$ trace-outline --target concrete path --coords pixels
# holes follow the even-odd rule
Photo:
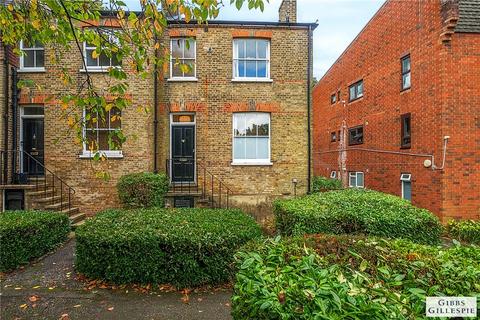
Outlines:
[[[31,265],[6,275],[0,282],[0,319],[4,320],[17,319],[126,319],[186,319],[211,320],[230,319],[230,302],[231,290],[225,289],[192,293],[188,295],[188,304],[184,295],[176,292],[160,292],[139,293],[131,289],[101,289],[95,288],[87,291],[85,284],[76,280],[76,275],[73,267],[75,242],[73,238],[53,253]]]

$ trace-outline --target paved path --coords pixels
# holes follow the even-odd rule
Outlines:
[[[70,240],[54,253],[45,257],[36,263],[7,275],[0,283],[0,319],[4,320],[15,319],[110,319],[186,319],[211,320],[230,319],[230,298],[231,292],[227,290],[194,293],[190,294],[188,304],[182,301],[182,294],[174,292],[167,293],[163,292],[140,293],[130,290],[125,290],[98,289],[86,290],[84,284],[76,280],[76,276],[73,267],[75,240]]]

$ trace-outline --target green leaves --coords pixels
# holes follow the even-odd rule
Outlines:
[[[447,225],[447,229],[449,236],[460,241],[469,242],[473,244],[480,244],[480,221],[468,220],[458,221],[454,220],[450,220]]]
[[[338,234],[363,234],[389,238],[403,238],[420,243],[431,244],[438,244],[440,237],[443,232],[443,227],[437,217],[427,210],[415,207],[410,203],[395,196],[370,190],[356,189],[346,189],[342,190],[325,192],[289,200],[279,200],[274,203],[274,210],[277,229],[284,235],[297,235],[323,233]]]
[[[168,178],[165,174],[143,173],[134,173],[122,176],[117,184],[117,189],[120,201],[126,208],[139,208],[162,207],[164,206],[164,197],[168,190],[168,184],[169,186]]]
[[[56,212],[30,211],[13,211],[0,214],[0,272],[5,272],[27,263],[31,260],[43,255],[65,240],[70,230],[70,224],[67,216]]]
[[[312,185],[312,190],[314,193],[319,192],[323,192],[333,190],[338,190],[343,189],[342,185],[341,180],[335,179],[331,179],[320,176],[317,176],[313,178]]]
[[[210,284],[217,284],[226,282],[232,278],[234,271],[232,263],[234,254],[240,246],[251,240],[261,236],[261,229],[252,218],[238,210],[186,209],[181,210],[154,208],[152,209],[122,210],[110,210],[99,214],[77,229],[76,264],[77,270],[91,278],[101,279],[115,283],[170,283],[180,288]],[[247,264],[257,264],[260,255],[254,256]]]

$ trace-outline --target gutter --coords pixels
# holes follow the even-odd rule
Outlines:
[[[311,167],[312,163],[311,158],[311,98],[312,68],[312,27],[310,24],[308,27],[308,53],[307,84],[307,149],[308,147],[307,154],[308,158],[307,171],[308,176],[307,177],[307,193],[309,194],[311,191]]]
[[[158,154],[158,108],[157,110],[158,104],[158,66],[155,62],[153,75],[154,79],[154,108],[153,135],[154,133],[153,140],[153,151],[154,157],[153,170],[155,174],[158,173],[158,158],[157,160]],[[158,58],[158,49],[155,49],[155,57]],[[157,36],[155,36],[155,43],[158,41]]]

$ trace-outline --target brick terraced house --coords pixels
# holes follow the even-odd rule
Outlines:
[[[309,117],[312,33],[317,24],[296,22],[296,0],[284,0],[279,10],[280,22],[264,22],[209,21],[208,26],[193,23],[171,22],[163,40],[164,46],[170,48],[172,57],[194,66],[190,71],[183,70],[172,63],[164,76],[142,79],[131,74],[129,93],[134,105],[122,110],[121,121],[112,121],[84,129],[86,139],[96,141],[109,161],[91,162],[92,155],[87,147],[74,143],[75,135],[68,127],[58,102],[47,97],[77,89],[67,87],[58,79],[61,68],[66,67],[76,76],[78,86],[85,77],[81,55],[73,49],[60,64],[51,65],[48,48],[38,44],[24,48],[26,55],[17,60],[2,46],[0,57],[4,63],[1,69],[1,150],[18,150],[16,160],[10,153],[2,163],[2,180],[16,183],[3,183],[2,208],[43,206],[49,209],[63,210],[79,220],[102,209],[119,206],[115,186],[121,175],[136,172],[166,172],[171,179],[168,206],[236,206],[252,209],[271,202],[275,198],[308,192],[310,178]],[[108,79],[102,73],[117,62],[110,59],[92,58],[85,44],[86,64],[97,86]],[[128,138],[120,150],[110,150],[107,141],[108,131],[120,127]],[[34,88],[23,88],[17,93],[11,86],[19,79],[33,80],[38,86]],[[112,176],[109,180],[99,179],[94,174],[103,169]],[[138,112],[137,107],[150,107],[150,113]],[[128,62],[121,66],[130,72]]]
[[[375,189],[400,196],[434,212],[445,222],[450,219],[480,219],[480,0],[388,0],[381,8],[314,88],[313,126],[314,174],[342,179],[345,186]]]

